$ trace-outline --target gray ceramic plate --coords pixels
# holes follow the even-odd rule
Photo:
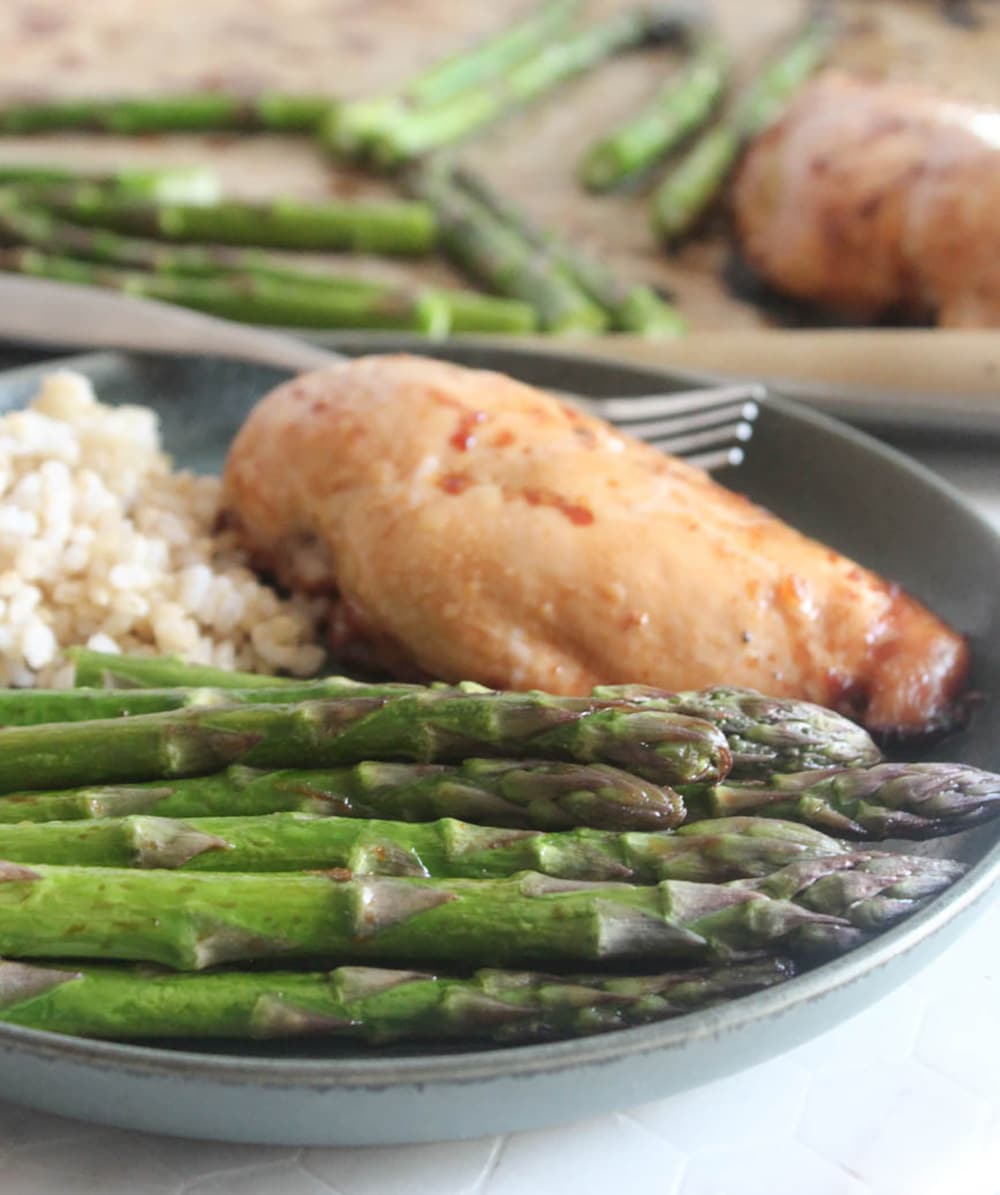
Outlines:
[[[930,847],[960,853],[973,864],[966,878],[910,921],[847,956],[776,989],[665,1023],[572,1042],[498,1050],[378,1052],[318,1045],[158,1049],[91,1042],[0,1026],[0,1095],[55,1112],[133,1128],[200,1137],[281,1144],[364,1144],[436,1140],[539,1127],[638,1103],[696,1086],[786,1050],[862,1009],[921,968],[957,936],[1000,872],[1000,824]],[[951,490],[899,455],[817,414],[777,401],[765,410],[746,465],[724,479],[793,522],[907,586],[970,636],[976,659],[975,685],[989,697],[1000,692],[1000,540]],[[74,359],[106,401],[148,403],[161,413],[166,445],[181,464],[217,470],[229,440],[251,406],[280,375],[232,363],[100,355]],[[544,386],[598,396],[649,392],[672,385],[667,374],[551,354],[459,347],[432,350],[466,363],[498,368]],[[1000,704],[987,699],[966,731],[938,747],[937,754],[1000,770]],[[0,374],[0,409],[26,402],[48,365]],[[366,348],[392,348],[392,341],[367,341]]]

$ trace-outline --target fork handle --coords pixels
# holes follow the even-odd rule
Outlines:
[[[112,348],[181,354],[202,353],[213,356],[227,356],[299,372],[344,359],[343,355],[282,333],[267,331],[156,301],[80,285],[18,276],[0,275],[0,338],[56,347]]]

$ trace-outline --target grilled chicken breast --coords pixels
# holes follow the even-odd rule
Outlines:
[[[259,563],[291,586],[335,592],[334,646],[342,658],[376,661],[400,676],[475,680],[497,687],[584,694],[595,684],[634,682],[674,689],[725,682],[808,699],[854,714],[876,730],[922,732],[946,715],[967,671],[964,640],[906,593],[716,483],[702,472],[503,375],[403,355],[367,357],[302,376],[277,388],[255,408],[233,443],[224,476],[224,501]]]
[[[959,105],[907,84],[863,82],[831,71],[803,89],[782,117],[751,144],[735,181],[732,200],[736,229],[746,259],[768,282],[791,294],[867,320],[891,311],[932,318],[951,327],[1000,327],[1000,112]]]

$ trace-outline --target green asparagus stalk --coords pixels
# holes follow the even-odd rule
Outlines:
[[[0,799],[0,824],[117,817],[139,813],[176,818],[251,816],[286,811],[359,818],[387,818],[413,823],[451,816],[490,826],[555,830],[584,826],[613,830],[658,830],[678,824],[684,813],[678,794],[608,765],[531,760],[467,759],[457,765],[405,764],[366,761],[351,767],[324,770],[292,769],[265,772],[236,765],[210,775],[173,780],[11,795]]]
[[[328,817],[299,813],[278,813],[256,817],[195,818],[187,821],[142,815],[97,820],[0,825],[0,858],[19,863],[128,868],[164,868],[193,871],[260,872],[344,869],[354,875],[409,875],[440,878],[504,878],[526,869],[563,879],[651,884],[667,879],[713,882],[766,875],[794,862],[846,853],[839,841],[806,827],[765,818],[732,818],[704,822],[670,833],[619,833],[582,828],[556,833],[475,825],[453,819],[414,824],[389,820]]]
[[[372,137],[371,152],[376,162],[384,167],[392,167],[453,143],[544,94],[566,80],[590,70],[616,53],[678,35],[687,27],[674,9],[659,9],[654,6],[630,9],[548,45],[531,57],[512,66],[501,79],[464,90],[449,101],[398,113],[393,120],[387,114]]]
[[[6,244],[27,245],[47,253],[101,262],[127,270],[150,270],[158,274],[180,275],[184,277],[215,278],[236,275],[251,275],[268,281],[336,289],[363,294],[378,294],[383,287],[362,278],[292,268],[283,258],[263,250],[250,250],[224,245],[170,245],[137,237],[124,237],[107,229],[86,226],[60,219],[47,210],[24,202],[23,197],[11,191],[0,191],[0,237]]]
[[[669,244],[679,240],[693,228],[715,199],[734,166],[744,145],[774,119],[794,93],[824,61],[832,39],[832,27],[825,14],[808,23],[805,29],[782,54],[772,61],[736,101],[731,113],[699,139],[688,153],[668,174],[653,198],[653,224],[660,238]]]
[[[236,274],[217,278],[200,278],[157,274],[145,271],[116,269],[82,259],[17,248],[0,251],[0,269],[18,273],[104,288],[171,303],[242,322],[325,329],[344,328],[372,328],[408,331],[433,337],[446,336],[451,326],[447,304],[435,295],[425,291],[372,295],[350,291],[293,288],[256,276]]]
[[[426,204],[403,200],[383,201],[310,203],[287,198],[268,202],[225,200],[214,203],[154,203],[138,201],[92,184],[80,184],[30,190],[29,197],[77,222],[131,234],[173,241],[209,241],[225,244],[304,250],[339,250],[391,254],[423,254],[433,248],[436,232],[433,213]]]
[[[356,157],[364,151],[383,124],[400,120],[408,111],[447,102],[485,81],[496,78],[526,57],[540,50],[565,33],[572,18],[580,8],[580,0],[550,0],[524,19],[479,42],[468,50],[439,62],[412,80],[397,94],[335,105],[329,111],[322,126],[325,143],[339,156]]]
[[[579,178],[587,189],[600,192],[609,190],[645,172],[680,145],[686,138],[704,125],[720,100],[726,85],[730,64],[728,52],[718,38],[707,38],[698,48],[691,64],[676,78],[671,78],[643,110],[600,139],[588,149],[579,166]]]
[[[474,278],[495,291],[530,304],[534,309],[544,330],[555,333],[603,331],[608,324],[604,313],[578,286],[566,272],[552,265],[534,247],[492,215],[484,206],[458,188],[446,170],[425,166],[408,172],[406,183],[411,192],[432,206],[436,216],[444,249],[454,261]]]
[[[604,262],[583,252],[550,232],[539,228],[512,202],[498,194],[482,177],[464,167],[454,173],[455,180],[460,187],[504,226],[542,255],[552,268],[569,277],[604,311],[613,329],[650,336],[681,334],[685,327],[683,319],[675,307],[663,300],[648,286],[622,283]]]
[[[713,723],[725,734],[733,758],[731,778],[759,778],[775,772],[794,772],[817,768],[868,766],[881,760],[881,751],[863,728],[838,713],[812,703],[786,698],[775,698],[747,689],[725,686],[675,693],[643,685],[607,685],[595,687],[592,696],[602,701],[620,701],[678,713]],[[106,685],[113,687],[174,685],[197,687],[201,681],[216,689],[246,688],[249,694],[231,696],[230,700],[259,702],[267,699],[267,694],[254,694],[256,675],[192,667],[174,659],[140,659],[71,648],[69,654],[76,664],[76,685]],[[357,688],[360,683],[341,676],[313,682],[269,677],[270,684],[278,684],[284,691],[271,700],[290,701],[345,695],[374,695],[418,691],[420,686],[378,685]],[[38,690],[10,693],[7,722],[18,720],[17,704],[47,700]],[[50,706],[32,720],[56,720],[56,707]],[[160,698],[185,704],[186,696],[165,694]],[[72,696],[52,694],[57,702],[73,703]],[[0,725],[4,722],[3,696],[0,692]],[[219,703],[219,695],[206,697],[205,703]],[[98,707],[113,714],[113,705]]]
[[[158,203],[216,203],[221,193],[218,177],[210,169],[203,167],[144,169],[126,169],[104,172],[84,172],[78,169],[56,165],[0,163],[0,187],[15,185],[28,193],[45,191],[53,187],[79,184],[95,186],[122,198]]]
[[[419,107],[437,104],[451,99],[486,79],[499,76],[528,56],[561,37],[581,7],[581,0],[551,0],[538,6],[520,21],[481,41],[469,49],[439,62],[412,80],[404,90],[403,97],[411,106]]]
[[[47,723],[79,722],[192,708],[204,708],[234,705],[287,704],[311,700],[335,700],[360,697],[388,698],[427,691],[448,692],[457,695],[468,692],[492,692],[470,683],[458,686],[432,686],[430,690],[420,685],[386,682],[368,684],[337,675],[320,679],[241,689],[202,687],[162,689],[0,689],[0,727],[35,726]],[[255,674],[242,674],[257,682]]]
[[[719,123],[699,138],[678,164],[672,167],[653,197],[652,211],[654,230],[661,240],[668,245],[674,244],[690,233],[715,201],[734,166],[745,140],[736,127]]]
[[[539,330],[539,321],[533,306],[519,299],[506,298],[478,293],[472,290],[432,288],[427,288],[427,293],[442,302],[448,309],[451,333],[525,334]]]
[[[45,101],[40,103],[14,103],[0,109],[0,133],[21,135],[43,132],[83,131],[128,135],[163,132],[269,131],[276,132],[312,132],[335,102],[332,97],[266,93],[254,98],[243,98],[218,92],[181,95]]]
[[[603,700],[622,700],[674,711],[714,723],[725,733],[733,758],[731,779],[757,778],[776,772],[793,772],[834,767],[861,767],[879,762],[882,753],[864,729],[842,715],[818,705],[787,698],[774,698],[752,690],[729,686],[716,686],[704,690],[673,693],[642,685],[596,686],[592,695]]]
[[[427,689],[413,694],[310,701],[292,705],[252,705],[221,708],[193,708],[121,718],[0,729],[0,793],[198,775],[235,763],[261,768],[320,767],[378,759],[423,762],[452,762],[478,755],[548,758],[610,763],[660,784],[715,783],[727,774],[731,758],[724,735],[710,723],[670,712],[616,702],[556,697],[540,693],[499,693]]]
[[[715,818],[746,814],[790,818],[842,836],[867,839],[900,838],[920,839],[958,832],[1000,815],[1000,776],[967,765],[931,762],[923,763],[884,763],[864,768],[838,768],[772,776],[763,781],[720,785],[699,791],[684,789],[689,819],[705,816]]]
[[[87,823],[25,824],[0,828],[0,847],[9,862],[99,868],[164,869],[189,872],[265,873],[332,869],[341,878],[375,876],[499,880],[528,870],[557,880],[654,884],[676,880],[704,885],[721,882],[783,900],[794,900],[818,912],[843,917],[860,929],[877,930],[891,924],[961,876],[962,866],[949,860],[865,851],[848,852],[835,840],[783,823],[751,818],[722,819],[669,834],[618,834],[584,829],[552,834],[472,825],[450,819],[418,825],[379,820],[366,821],[289,813],[257,818],[197,819],[189,822],[142,816]]]
[[[64,1034],[109,1039],[204,1037],[255,1040],[307,1036],[357,1039],[380,1045],[396,1041],[476,1039],[511,1044],[581,1036],[655,1022],[769,988],[794,975],[794,964],[781,958],[708,968],[676,970],[649,976],[549,976],[537,973],[481,970],[463,979],[379,968],[343,967],[327,972],[224,971],[211,974],[156,973],[149,967],[89,966],[79,971],[0,960],[0,1021]]]
[[[681,802],[677,796],[611,767],[532,761],[468,760],[457,767],[366,762],[352,768],[263,772],[237,766],[205,777],[39,793],[21,793],[0,798],[0,824],[122,816],[136,812],[181,818],[257,815],[285,811],[417,821],[453,816],[481,824],[554,830],[583,826],[622,830],[655,830],[673,825]],[[776,775],[767,781],[682,788],[688,823],[697,832],[704,818],[727,819],[742,816],[788,818],[826,832],[857,839],[928,838],[953,833],[989,820],[1000,813],[1000,777],[969,766],[942,763],[882,764],[872,768],[814,770],[800,775]]]
[[[737,109],[738,122],[744,137],[755,136],[774,120],[786,106],[791,97],[823,63],[829,53],[836,30],[830,16],[829,6],[820,5],[819,15],[808,22],[799,37],[795,39],[785,52],[776,57],[747,89]]]
[[[705,962],[767,954],[836,954],[861,942],[865,934],[837,911],[849,912],[852,894],[843,885],[818,888],[818,910],[802,903],[803,895],[827,876],[852,867],[839,856],[811,862],[810,871],[718,885],[665,880],[654,886],[560,880],[530,872],[499,880],[444,880],[394,876],[347,879],[336,869],[321,873],[203,873],[0,863],[0,953],[10,957],[99,959],[153,962],[183,970],[199,970],[223,963],[270,959],[317,958],[349,962],[522,966],[641,961],[648,967],[670,962]],[[780,885],[794,897],[771,897],[751,886],[755,883]],[[909,870],[902,864],[897,872],[879,877],[889,891]],[[866,918],[878,899],[873,884],[865,883]]]
[[[74,686],[111,689],[201,687],[228,688],[253,688],[276,687],[297,683],[293,678],[237,671],[186,662],[175,656],[161,656],[145,657],[96,651],[82,646],[73,646],[66,649],[66,655],[74,663]]]
[[[28,203],[16,192],[0,190],[0,238],[9,243],[27,245],[47,252],[102,262],[120,268],[186,276],[214,278],[234,274],[258,276],[268,281],[362,294],[383,294],[390,288],[369,279],[291,267],[284,257],[265,251],[220,245],[170,244],[150,239],[125,236],[97,227],[87,226],[60,219],[45,208]]]
[[[266,252],[218,245],[171,245],[151,240],[123,236],[100,228],[80,226],[54,217],[44,209],[25,206],[13,196],[0,192],[0,240],[27,245],[48,253],[104,262],[119,269],[149,271],[170,276],[203,278],[219,283],[247,276],[280,293],[283,305],[288,302],[288,292],[306,291],[300,301],[308,304],[310,295],[333,293],[339,301],[344,294],[406,306],[414,302],[414,288],[395,287],[356,277],[292,268],[282,259]],[[417,293],[434,306],[445,307],[451,332],[486,332],[521,333],[535,330],[535,312],[525,303],[448,288],[421,288]]]

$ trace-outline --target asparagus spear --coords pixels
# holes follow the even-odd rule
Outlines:
[[[864,768],[830,769],[774,776],[756,783],[726,784],[702,790],[684,789],[690,819],[748,814],[794,819],[841,836],[877,839],[892,837],[919,839],[957,832],[1000,815],[1000,776],[967,765],[930,762],[926,763],[884,763]]]
[[[29,193],[69,184],[83,184],[97,186],[120,197],[159,203],[215,203],[220,195],[220,184],[214,172],[204,167],[141,169],[126,169],[108,172],[85,173],[73,168],[54,165],[0,163],[0,186],[16,185]]]
[[[311,132],[335,102],[332,97],[266,93],[254,98],[243,98],[218,92],[177,95],[14,103],[0,109],[0,133],[21,135],[42,132],[83,131],[130,135],[154,132],[270,131],[277,132]]]
[[[466,759],[457,766],[368,762],[326,771],[289,769],[265,772],[236,765],[212,775],[175,780],[12,795],[0,800],[0,823],[102,818],[141,813],[180,818],[264,814],[287,811],[362,818],[384,817],[410,822],[429,821],[446,816],[489,825],[554,830],[585,826],[616,830],[659,830],[676,824],[683,816],[683,806],[677,794],[607,765],[528,760]]]
[[[427,292],[446,305],[449,313],[450,329],[452,333],[477,333],[516,334],[527,333],[539,330],[538,318],[533,306],[519,299],[505,298],[478,293],[473,290],[428,288]]]
[[[688,235],[711,206],[723,187],[740,153],[744,139],[736,127],[724,123],[715,126],[702,135],[680,161],[672,167],[653,197],[652,212],[654,230],[662,241],[670,246]]]
[[[0,727],[35,726],[47,723],[79,722],[190,708],[202,708],[235,705],[286,704],[310,700],[367,697],[382,699],[428,691],[458,695],[468,692],[492,692],[470,683],[458,686],[430,686],[385,682],[368,684],[337,675],[320,679],[242,689],[202,687],[159,689],[0,689]],[[254,683],[257,679],[254,674],[244,674]]]
[[[61,957],[153,962],[183,970],[199,970],[222,963],[277,958],[318,958],[354,962],[521,966],[640,960],[649,967],[668,962],[704,962],[766,954],[836,954],[857,944],[866,936],[841,915],[807,907],[799,898],[825,876],[853,867],[840,857],[812,861],[812,870],[791,875],[784,884],[795,898],[769,897],[751,883],[783,883],[781,872],[764,881],[706,884],[665,880],[654,886],[560,880],[530,872],[499,880],[437,880],[409,877],[343,878],[343,872],[269,874],[149,871],[0,863],[0,953],[13,957]],[[845,887],[819,887],[817,904],[844,912]],[[879,878],[887,891],[909,872],[903,867]],[[873,885],[865,884],[866,920],[878,898]]]
[[[441,61],[412,80],[403,93],[406,100],[414,106],[434,105],[453,98],[484,79],[498,76],[530,54],[563,35],[569,23],[581,7],[581,0],[552,0],[539,6],[520,21],[483,40],[470,49]]]
[[[365,149],[382,124],[398,120],[409,110],[446,102],[485,80],[496,78],[527,56],[539,50],[564,33],[580,5],[580,0],[550,0],[524,19],[479,42],[470,49],[441,61],[409,82],[398,94],[336,105],[330,108],[323,126],[324,139],[337,155],[356,156]]]
[[[562,698],[540,693],[456,692],[428,689],[399,696],[352,697],[287,705],[253,705],[222,708],[193,708],[121,718],[0,729],[0,792],[166,778],[204,773],[235,763],[261,768],[318,767],[376,759],[449,762],[483,754],[607,762],[661,784],[716,782],[728,772],[730,756],[724,735],[710,723],[670,712],[584,698]]]
[[[737,100],[731,113],[699,139],[688,153],[668,174],[653,198],[653,224],[658,234],[666,243],[673,243],[688,233],[712,203],[731,171],[744,145],[774,119],[792,95],[825,59],[832,37],[832,27],[825,13],[809,22],[792,44],[770,63]]]
[[[772,987],[795,974],[792,962],[781,958],[708,968],[676,970],[651,976],[550,976],[537,973],[482,970],[465,979],[378,968],[342,967],[329,972],[224,971],[211,974],[156,973],[147,967],[88,966],[80,971],[0,960],[0,1021],[54,1032],[109,1039],[191,1037],[262,1039],[309,1036],[360,1039],[375,1044],[411,1040],[481,1039],[509,1044],[585,1035],[654,1022]]]
[[[716,724],[725,735],[733,758],[731,778],[756,778],[776,772],[793,772],[816,768],[868,766],[881,760],[880,750],[863,728],[838,713],[815,704],[788,698],[777,698],[739,687],[715,686],[699,691],[672,692],[644,685],[607,685],[595,687],[592,696],[602,701],[622,701],[687,715]],[[78,685],[106,684],[117,688],[138,683],[145,687],[206,685],[221,689],[256,688],[255,675],[189,666],[174,659],[124,657],[72,647],[68,652],[76,663]],[[419,686],[377,685],[358,690],[358,682],[340,676],[318,681],[298,681],[287,678],[269,678],[269,683],[281,685],[284,692],[271,700],[290,701],[339,694],[377,694],[419,690]],[[39,691],[26,691],[12,699],[30,703]],[[263,694],[249,697],[255,702],[267,699]],[[51,720],[54,711],[49,710],[44,717]],[[0,703],[0,724],[4,721]]]
[[[512,202],[501,196],[478,175],[464,168],[454,174],[457,184],[504,226],[542,255],[552,268],[569,277],[605,312],[613,329],[647,335],[676,335],[683,332],[685,325],[678,311],[659,297],[651,287],[624,283],[614,275],[606,263],[581,251],[548,231],[541,230]]]
[[[719,38],[705,38],[697,49],[695,58],[679,77],[670,79],[643,110],[600,139],[588,149],[579,166],[579,176],[584,185],[591,191],[607,191],[646,171],[678,146],[692,133],[704,125],[723,94],[729,73],[729,55]]]
[[[502,878],[527,869],[558,878],[651,884],[667,878],[711,882],[765,875],[803,859],[845,854],[845,848],[835,839],[805,827],[766,818],[733,818],[702,822],[673,833],[619,833],[582,828],[556,833],[475,825],[449,818],[423,824],[290,813],[278,813],[255,817],[224,817],[181,820],[139,815],[95,821],[32,823],[0,826],[0,858],[15,862],[100,867],[167,868],[194,871],[265,872],[342,868],[354,875],[408,875],[448,878]]]
[[[225,200],[215,203],[181,203],[161,204],[137,201],[89,183],[33,190],[30,197],[80,223],[173,241],[210,241],[227,244],[306,250],[345,250],[376,253],[423,254],[433,248],[436,231],[432,210],[424,203],[403,200],[385,201],[309,203],[288,198],[267,202]]]
[[[85,647],[75,646],[67,649],[66,654],[74,663],[74,686],[113,689],[146,688],[201,687],[229,688],[276,687],[296,683],[292,678],[236,671],[186,662],[175,656],[144,657],[96,651]]]
[[[319,817],[290,813],[258,818],[214,818],[188,822],[141,816],[97,822],[7,826],[0,831],[0,848],[10,863],[80,866],[99,869],[134,868],[213,873],[257,873],[332,869],[340,879],[373,876],[498,880],[526,871],[564,881],[658,883],[673,881],[693,882],[698,888],[737,876],[727,887],[800,904],[818,912],[838,916],[863,929],[885,928],[961,876],[962,865],[933,857],[846,850],[824,834],[811,840],[801,827],[754,818],[723,819],[671,834],[619,834],[583,829],[553,834],[475,826],[449,819],[423,825]]]
[[[239,321],[308,328],[375,328],[408,331],[434,337],[446,336],[450,325],[447,303],[427,291],[373,295],[332,289],[294,288],[256,276],[236,274],[218,278],[200,278],[155,274],[148,271],[115,269],[78,258],[42,253],[35,249],[14,249],[0,250],[0,270],[106,288],[187,307]]]
[[[413,110],[403,110],[392,118],[387,114],[372,137],[371,151],[375,161],[385,167],[392,167],[452,143],[545,93],[564,81],[594,67],[618,52],[679,35],[687,26],[675,10],[648,6],[625,10],[597,24],[545,46],[533,56],[512,66],[500,80],[489,81],[477,88],[465,89],[452,100]]]
[[[725,736],[733,759],[732,778],[757,778],[776,772],[873,764],[881,758],[880,751],[863,728],[830,710],[806,702],[768,697],[754,691],[728,687],[673,693],[641,686],[597,686],[592,696],[603,702],[620,702],[680,714],[716,724]],[[145,689],[0,689],[0,727],[24,727],[47,723],[76,722],[189,708],[240,705],[283,704],[355,697],[386,698],[427,693],[458,695],[492,691],[466,681],[457,686],[381,682],[367,683],[340,676],[257,686],[255,674],[241,674],[247,687],[233,687],[223,672],[224,685]],[[185,672],[169,664],[176,677]]]
[[[411,192],[432,206],[438,222],[440,239],[445,250],[459,265],[480,282],[503,294],[530,304],[536,310],[542,329],[551,332],[603,331],[607,322],[602,310],[588,298],[567,273],[543,259],[534,247],[504,225],[483,206],[457,187],[447,171],[426,166],[408,172],[406,183]]]
[[[332,771],[288,770],[267,773],[237,766],[210,776],[162,782],[13,795],[0,799],[0,824],[118,816],[139,812],[180,818],[263,814],[285,810],[418,821],[452,816],[487,825],[560,829],[589,825],[601,828],[655,830],[673,824],[681,805],[679,797],[613,768],[528,761],[468,760],[458,767],[368,762]],[[894,837],[920,839],[956,832],[994,818],[1000,810],[1000,778],[976,768],[946,763],[884,764],[872,768],[832,769],[772,777],[767,781],[682,788],[688,823],[696,833],[704,818],[724,819],[744,815],[785,818],[843,836],[864,839]]]
[[[104,262],[121,269],[149,271],[170,276],[205,278],[220,283],[248,276],[280,294],[282,303],[287,304],[289,291],[307,293],[300,296],[302,304],[309,303],[309,296],[332,293],[339,301],[344,294],[366,298],[368,302],[413,305],[414,288],[394,287],[360,278],[291,268],[283,259],[262,251],[215,245],[168,245],[152,240],[131,237],[58,219],[44,209],[25,206],[14,196],[0,192],[0,239],[25,244],[49,253]],[[417,294],[447,311],[448,327],[452,332],[531,332],[536,326],[534,312],[527,304],[461,290],[445,288],[420,288]]]
[[[17,192],[0,190],[0,237],[11,243],[29,245],[47,252],[104,262],[120,268],[144,270],[174,275],[215,278],[233,273],[258,276],[268,281],[362,294],[379,294],[391,289],[369,279],[291,267],[285,258],[270,252],[223,245],[167,244],[152,239],[124,236],[101,228],[82,225],[58,218],[45,208],[29,203]]]

